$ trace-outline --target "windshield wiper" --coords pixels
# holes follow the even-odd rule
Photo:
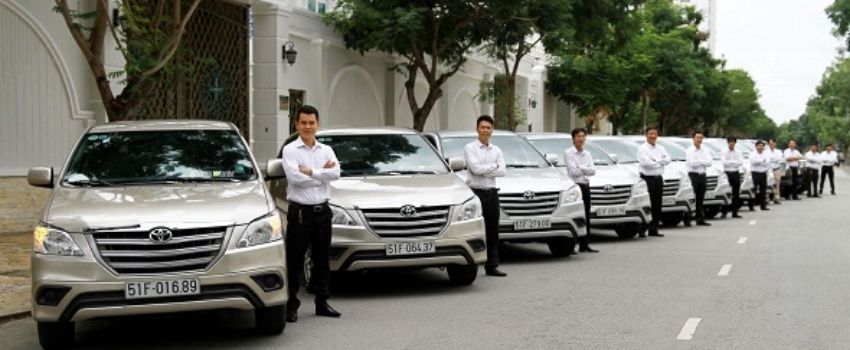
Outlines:
[[[506,167],[509,168],[540,168],[540,166],[539,165],[531,164],[507,164]]]
[[[435,171],[429,171],[407,170],[394,170],[392,171],[384,171],[375,173],[375,175],[406,175],[427,174],[437,174],[437,172]]]
[[[95,187],[103,187],[114,186],[115,184],[102,180],[96,179],[86,179],[84,180],[79,180],[71,181],[65,180],[64,183],[70,185],[74,186]]]
[[[194,183],[219,182],[239,182],[240,180],[233,178],[166,178],[162,179],[157,179],[138,181],[134,181],[120,182],[117,184],[126,185],[148,185],[171,184]]]

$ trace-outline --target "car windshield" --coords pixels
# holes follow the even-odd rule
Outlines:
[[[682,139],[674,140],[664,140],[658,139],[658,144],[664,147],[674,162],[675,161],[686,161],[686,151],[688,147],[693,144],[691,140]]]
[[[400,175],[405,174],[442,174],[450,171],[433,149],[422,136],[415,134],[372,134],[370,135],[322,135],[317,137],[317,141],[332,147],[339,161],[341,170],[341,176]]]
[[[634,142],[625,140],[603,139],[595,139],[590,142],[600,147],[608,154],[617,154],[619,163],[626,164],[637,163],[638,144]]]
[[[724,145],[724,144],[720,142],[726,142],[724,141],[716,141],[706,140],[703,142],[703,146],[707,147],[707,149],[711,150],[712,155],[714,160],[720,160]]]
[[[521,137],[517,135],[497,135],[492,137],[491,142],[499,147],[502,151],[507,168],[541,168],[550,166],[541,154]],[[443,154],[445,158],[450,159],[455,157],[464,159],[464,146],[477,139],[474,135],[466,137],[445,137],[441,139]]]
[[[186,182],[239,181],[253,180],[257,178],[257,172],[248,150],[237,132],[229,130],[180,130],[178,131],[151,131],[96,133],[86,135],[79,144],[73,153],[62,183],[71,186],[102,186],[134,184],[139,185],[172,182],[177,183]]]
[[[739,153],[740,151],[744,158],[749,158],[749,154],[754,151],[755,151],[755,146],[747,141],[740,141],[736,143],[736,149]]]
[[[559,162],[556,166],[564,167],[563,160],[562,159],[566,150],[573,145],[571,138],[548,138],[546,139],[528,139],[529,142],[542,153],[547,154],[555,154],[559,156]],[[612,159],[601,149],[587,141],[584,148],[590,153],[595,165],[602,166],[613,165],[614,163]]]

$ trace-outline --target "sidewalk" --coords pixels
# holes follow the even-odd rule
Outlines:
[[[32,233],[26,232],[24,233],[0,234],[0,323],[10,318],[24,317],[30,313],[30,282],[30,256],[32,244]]]

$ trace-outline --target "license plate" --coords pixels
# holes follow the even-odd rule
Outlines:
[[[668,206],[677,204],[676,203],[676,199],[674,198],[663,198],[663,205]]]
[[[386,255],[389,256],[418,255],[435,253],[435,243],[432,241],[413,241],[411,242],[392,242],[386,244]]]
[[[131,299],[155,298],[176,296],[195,295],[200,294],[200,284],[198,279],[176,279],[174,280],[162,280],[140,281],[134,281],[125,283],[125,299]]]
[[[514,221],[514,230],[525,230],[542,229],[546,229],[551,228],[551,223],[549,219],[526,219]]]
[[[626,212],[625,207],[606,207],[602,208],[597,208],[595,213],[599,216],[621,216],[626,214]]]

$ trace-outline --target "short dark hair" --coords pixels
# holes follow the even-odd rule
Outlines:
[[[491,124],[493,126],[495,126],[495,123],[494,118],[488,115],[482,115],[478,117],[476,121],[476,127],[478,127],[479,126],[481,122],[487,122]]]
[[[576,128],[571,131],[571,135],[574,139],[579,133],[583,133],[586,135],[588,134],[584,128]]]
[[[704,136],[704,133],[701,131],[697,131],[699,130],[695,131],[694,131],[692,135],[692,138],[699,134]]]
[[[649,126],[651,127],[647,127],[645,131],[645,134],[648,134],[650,131],[655,130],[657,132],[659,131],[657,127],[653,126]]]
[[[310,105],[304,105],[297,109],[295,121],[296,123],[299,121],[301,113],[302,114],[308,115],[312,114],[316,116],[317,123],[319,120],[319,111],[314,107]]]
[[[765,143],[765,142],[761,140],[759,140],[756,142],[756,146],[761,145],[763,145],[764,147]]]
[[[726,138],[728,144],[729,141],[730,142],[737,142],[737,137],[733,136],[730,136]]]
[[[834,147],[834,145],[830,143],[831,144],[828,144],[824,147]]]
[[[772,142],[776,143],[776,140],[774,138],[770,138],[769,137],[768,142]]]

